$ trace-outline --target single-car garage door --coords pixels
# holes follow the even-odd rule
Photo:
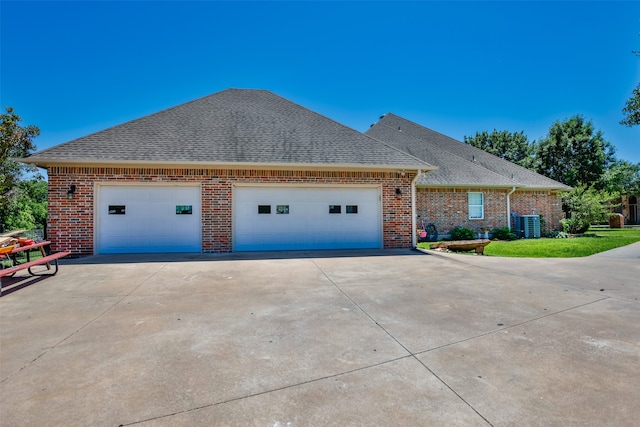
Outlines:
[[[147,253],[170,252],[201,252],[201,204],[200,187],[170,186],[138,186],[102,185],[98,187],[97,220],[97,243],[98,253]]]
[[[380,194],[380,187],[252,187],[236,186],[233,192],[233,231],[234,251],[293,250],[377,248],[382,248],[382,229]]]

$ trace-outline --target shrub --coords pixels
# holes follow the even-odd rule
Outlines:
[[[562,220],[563,232],[570,234],[581,234],[585,232],[589,229],[591,223],[587,220],[578,218],[572,218],[568,219]]]
[[[561,233],[566,234],[558,230],[549,230],[547,231],[542,231],[541,233],[541,237],[546,238],[558,238]]]
[[[476,238],[476,233],[472,230],[467,228],[461,227],[454,227],[450,232],[451,240],[471,240]]]
[[[494,228],[492,231],[493,238],[500,240],[516,240],[517,238],[516,234],[512,232],[511,231],[508,227],[503,227],[501,228]]]

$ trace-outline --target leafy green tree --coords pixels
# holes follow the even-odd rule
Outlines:
[[[633,91],[631,97],[627,101],[622,111],[625,116],[623,120],[619,123],[631,127],[640,124],[640,83]]]
[[[623,120],[619,123],[630,127],[640,124],[640,83],[632,92],[631,97],[627,101],[622,111],[625,116]],[[640,51],[633,51],[634,54],[640,57]]]
[[[38,128],[32,125],[24,126],[20,126],[21,117],[17,115],[12,107],[5,107],[6,113],[0,114],[0,210],[6,208],[15,192],[17,187],[17,183],[23,178],[23,172],[29,169],[33,170],[34,168],[17,162],[11,159],[24,157],[32,153],[36,148],[32,141],[40,132]]]
[[[36,148],[32,140],[41,133],[35,125],[20,126],[21,117],[17,115],[12,107],[5,107],[5,113],[0,115],[0,226],[4,229],[26,228],[28,229],[43,228],[46,223],[46,183],[38,175],[30,181],[23,181],[25,172],[37,170],[36,168],[14,161],[13,158],[19,158],[30,155]]]
[[[17,184],[14,195],[9,202],[0,212],[3,222],[5,228],[10,230],[15,229],[29,229],[27,230],[40,229],[45,230],[47,217],[47,182],[38,177],[28,180],[24,180]]]
[[[607,222],[611,211],[618,196],[617,192],[610,192],[606,190],[597,189],[593,186],[588,186],[584,184],[580,184],[572,189],[566,196],[564,202],[568,207],[571,214],[571,218],[563,223],[566,232],[573,233],[580,233],[586,231],[591,224]]]
[[[481,149],[506,160],[529,169],[532,165],[533,144],[529,142],[527,137],[522,131],[512,133],[506,130],[500,131],[494,130],[490,133],[486,131],[478,132],[472,137],[464,136],[464,142],[473,146]]]
[[[602,184],[600,187],[610,192],[617,192],[623,195],[632,194],[640,194],[640,164],[634,164],[624,160],[615,160],[605,172],[602,177]]]
[[[594,185],[598,188],[602,188],[603,183],[601,178],[614,159],[614,148],[612,144],[605,140],[601,131],[596,131],[592,122],[586,120],[580,115],[576,115],[563,122],[557,121],[552,125],[547,136],[536,144],[534,170],[543,175],[573,187],[581,185],[589,186]]]

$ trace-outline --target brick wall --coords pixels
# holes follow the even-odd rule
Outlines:
[[[560,221],[565,217],[562,208],[562,203],[561,196],[556,193],[550,191],[530,190],[532,191],[520,190],[511,195],[511,210],[517,215],[541,215],[545,224],[544,230],[563,230]]]
[[[414,175],[408,174],[403,177],[396,173],[370,172],[242,170],[221,169],[121,168],[76,167],[52,167],[48,169],[49,183],[48,236],[55,250],[69,249],[76,255],[88,255],[94,253],[94,193],[95,183],[117,182],[122,183],[158,183],[199,182],[202,189],[202,252],[229,252],[232,248],[232,188],[234,183],[264,183],[273,184],[290,183],[326,185],[355,184],[382,185],[383,248],[409,248],[412,243],[410,182]],[[72,184],[76,189],[73,199],[67,199],[67,192]],[[396,188],[400,188],[401,195],[396,195]]]
[[[508,189],[498,189],[482,188],[478,189],[462,188],[418,188],[416,196],[416,210],[419,226],[422,219],[425,224],[433,223],[440,234],[448,234],[451,229],[460,226],[480,232],[484,229],[502,228],[508,225],[507,212],[507,199]],[[539,214],[544,216],[546,224],[546,229],[558,229],[560,220],[563,216],[561,206],[561,200],[559,196],[549,191],[529,191],[519,190],[510,195],[511,211],[519,215]],[[484,219],[469,219],[468,198],[468,192],[482,192],[484,196]]]

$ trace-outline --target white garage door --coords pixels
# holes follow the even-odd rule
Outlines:
[[[233,209],[234,251],[337,249],[382,248],[381,215],[379,188],[351,187],[300,187],[235,187],[233,198]]]
[[[176,186],[169,187],[151,186],[99,186],[98,194],[97,231],[97,243],[98,253],[147,253],[170,252],[201,252],[201,203],[200,188]]]

